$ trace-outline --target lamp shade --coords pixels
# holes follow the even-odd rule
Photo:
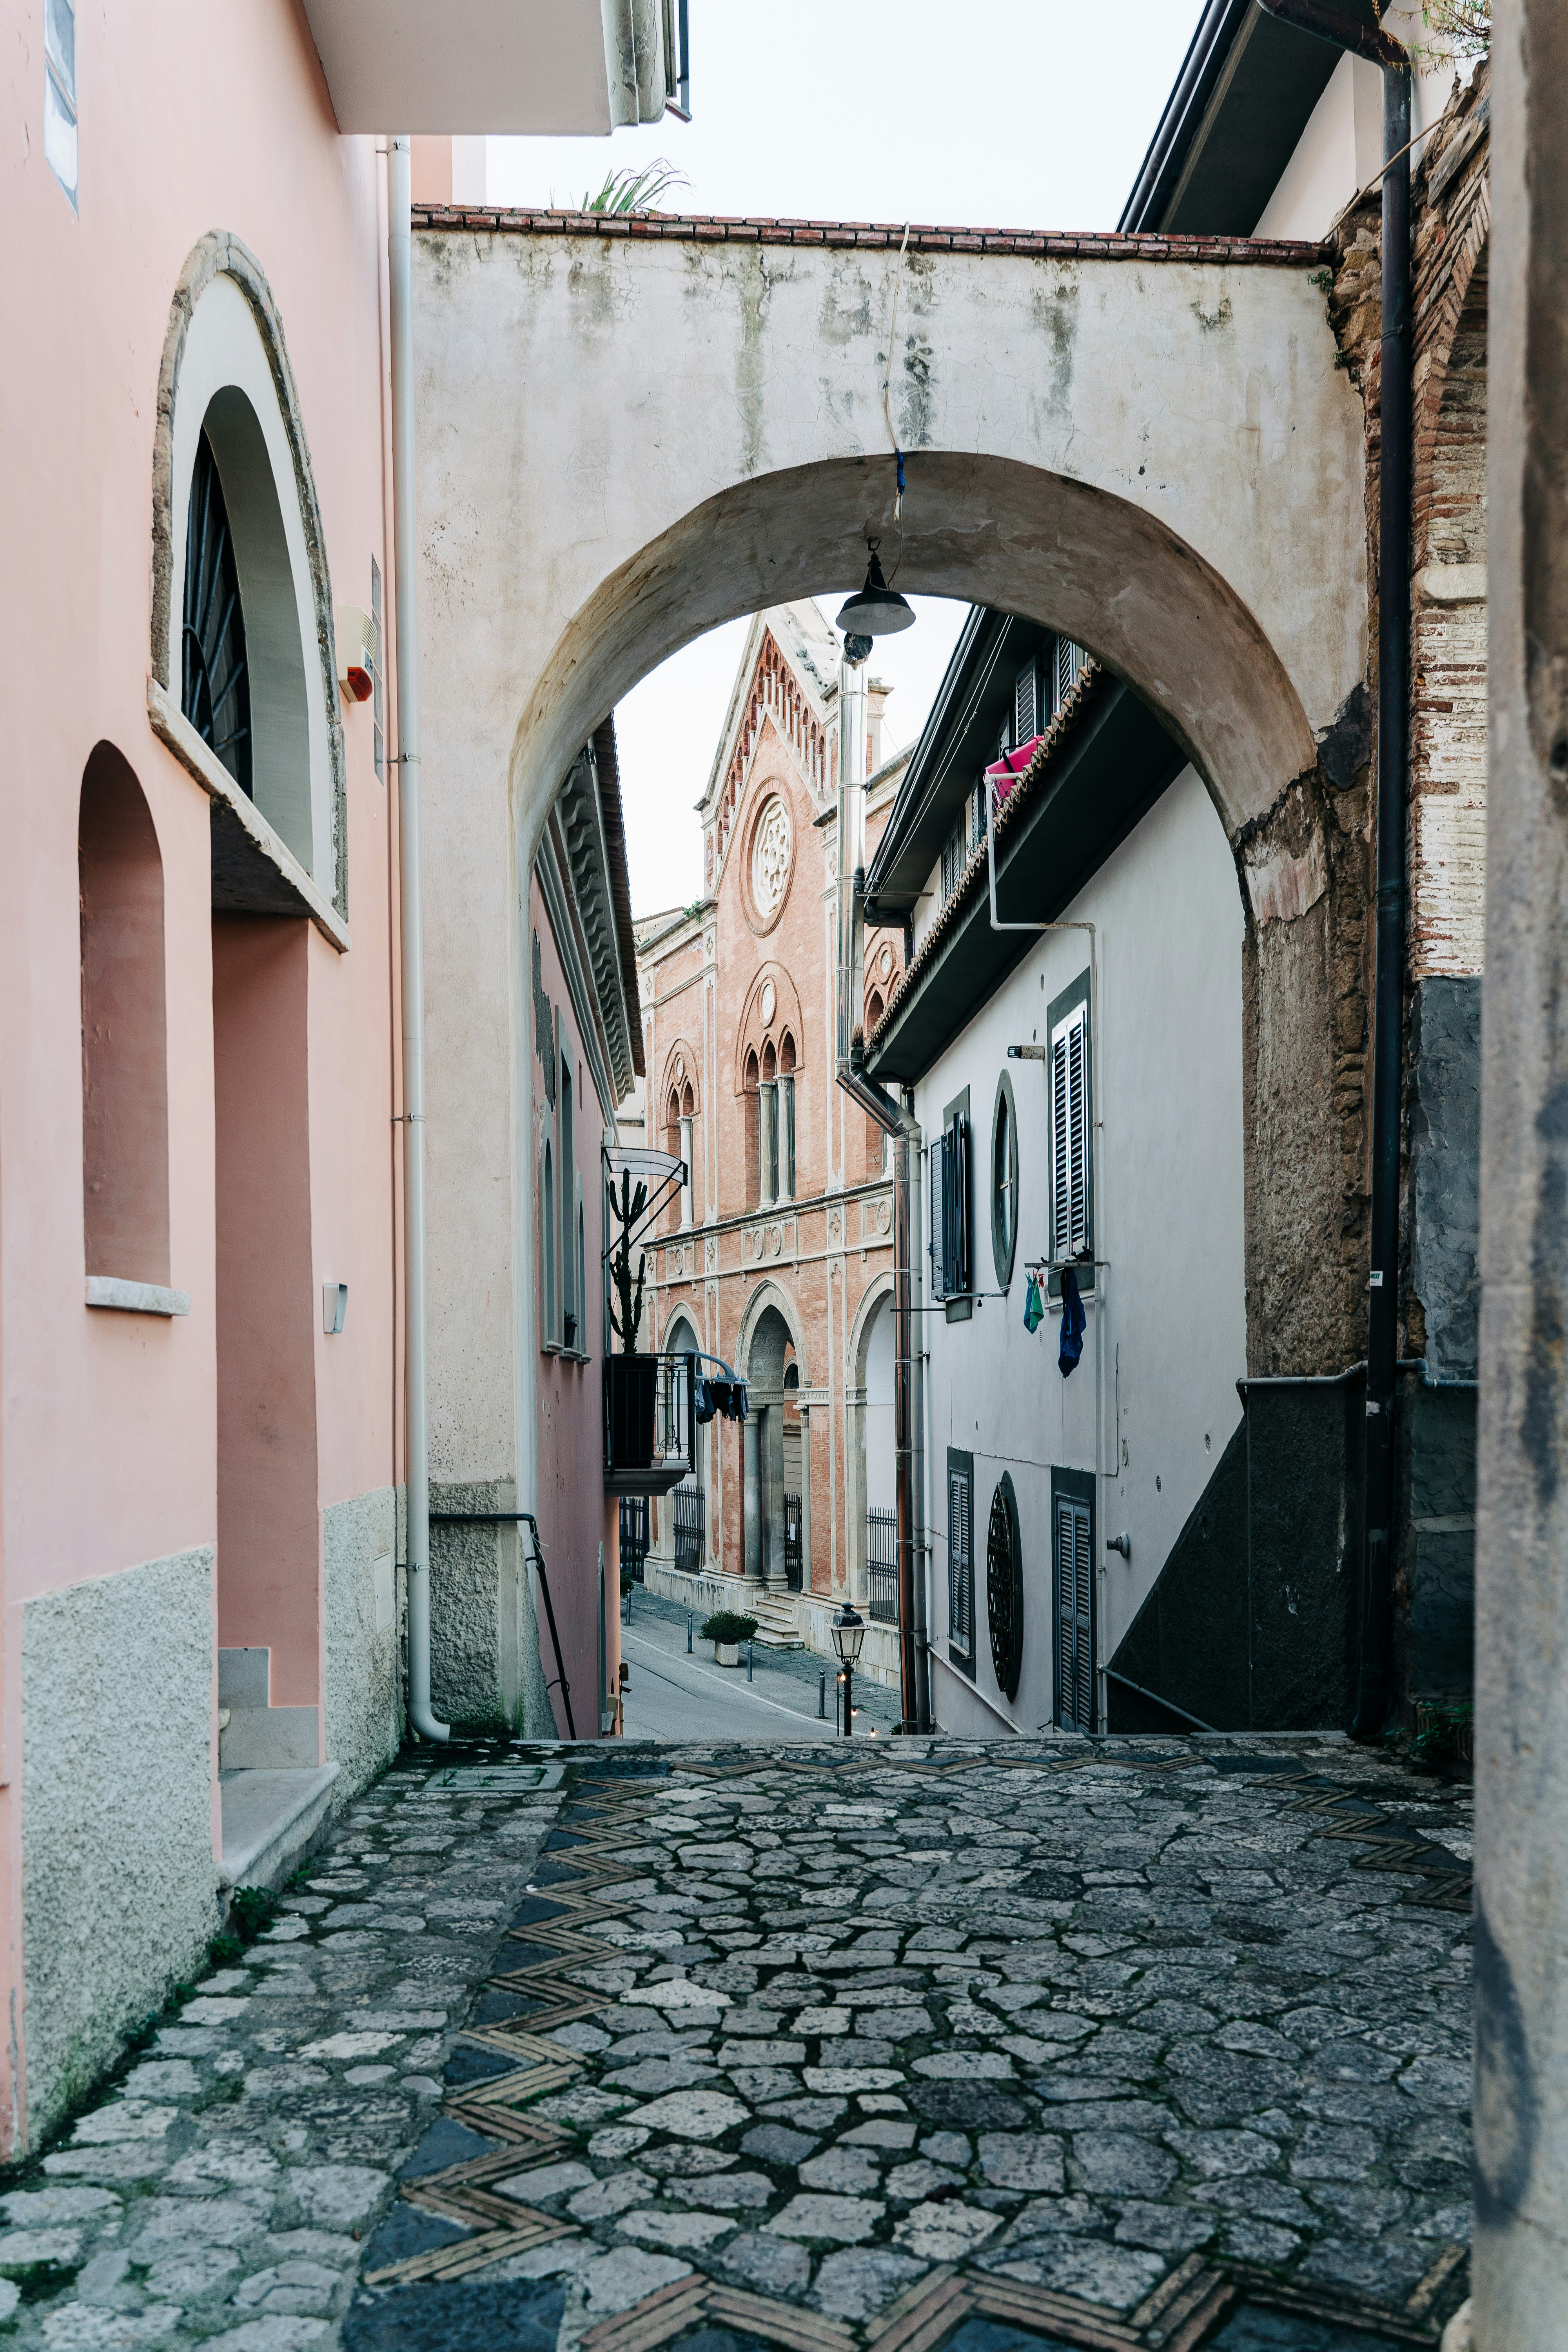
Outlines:
[[[831,1631],[836,1651],[842,1664],[852,1670],[858,1662],[867,1628],[866,1622],[847,1601],[831,1622]]]
[[[871,637],[896,633],[912,625],[916,616],[908,602],[887,585],[874,545],[869,551],[867,578],[861,591],[846,601],[837,615],[837,626],[847,635]]]

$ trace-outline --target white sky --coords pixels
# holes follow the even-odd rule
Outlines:
[[[948,0],[795,0],[784,10],[736,0],[689,0],[693,119],[616,132],[612,139],[491,139],[486,162],[489,202],[575,205],[619,166],[666,158],[690,182],[662,199],[664,210],[1036,228],[1100,229],[1113,227],[1197,21],[1200,0],[1129,0],[1086,8],[1079,0],[983,0],[963,10]],[[700,838],[693,809],[707,782],[746,625],[736,620],[683,649],[631,691],[616,710],[634,907],[640,912],[692,901],[700,892]],[[925,599],[918,626],[879,645],[870,667],[895,689],[887,708],[891,741],[905,744],[917,736],[966,608]]]

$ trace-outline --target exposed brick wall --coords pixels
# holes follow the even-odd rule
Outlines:
[[[1410,860],[1412,978],[1478,973],[1482,966],[1486,749],[1486,604],[1467,593],[1486,562],[1485,487],[1487,242],[1489,233],[1489,78],[1484,63],[1467,89],[1457,94],[1425,148],[1413,181],[1413,594]],[[1366,485],[1369,578],[1375,614],[1380,413],[1380,198],[1375,191],[1341,217],[1330,240],[1335,258],[1325,277],[1341,358],[1363,393],[1366,412]]]

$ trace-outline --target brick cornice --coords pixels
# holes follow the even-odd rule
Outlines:
[[[414,229],[637,241],[664,241],[881,251],[897,250],[905,239],[905,225],[730,216],[588,213],[583,211],[426,205],[412,207]],[[1326,245],[1297,240],[1142,234],[1039,232],[995,228],[910,225],[909,251],[1131,261],[1318,266],[1328,257]]]

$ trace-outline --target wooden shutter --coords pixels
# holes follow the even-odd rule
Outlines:
[[[939,1138],[931,1144],[929,1154],[930,1245],[931,1295],[937,1299],[945,1298],[946,1249],[944,1230],[945,1186],[943,1139]]]
[[[1057,1717],[1059,1727],[1089,1732],[1093,1730],[1094,1673],[1092,1642],[1092,1569],[1090,1509],[1085,1502],[1058,1493],[1056,1498],[1054,1559],[1057,1626]]]
[[[970,1183],[968,1120],[956,1112],[945,1129],[942,1159],[943,1199],[943,1296],[961,1296],[970,1289]]]
[[[1058,638],[1056,648],[1053,709],[1059,710],[1071,690],[1083,666],[1085,657],[1081,649],[1069,639]]]
[[[949,1638],[953,1646],[968,1654],[973,1647],[973,1573],[970,1478],[965,1473],[949,1467]]]
[[[1080,1255],[1091,1239],[1089,1203],[1090,1192],[1088,1007],[1080,1003],[1053,1031],[1051,1042],[1052,1204],[1051,1256],[1058,1261]]]
[[[1020,669],[1016,679],[1013,740],[1016,747],[1026,743],[1039,732],[1038,665],[1032,657]]]

